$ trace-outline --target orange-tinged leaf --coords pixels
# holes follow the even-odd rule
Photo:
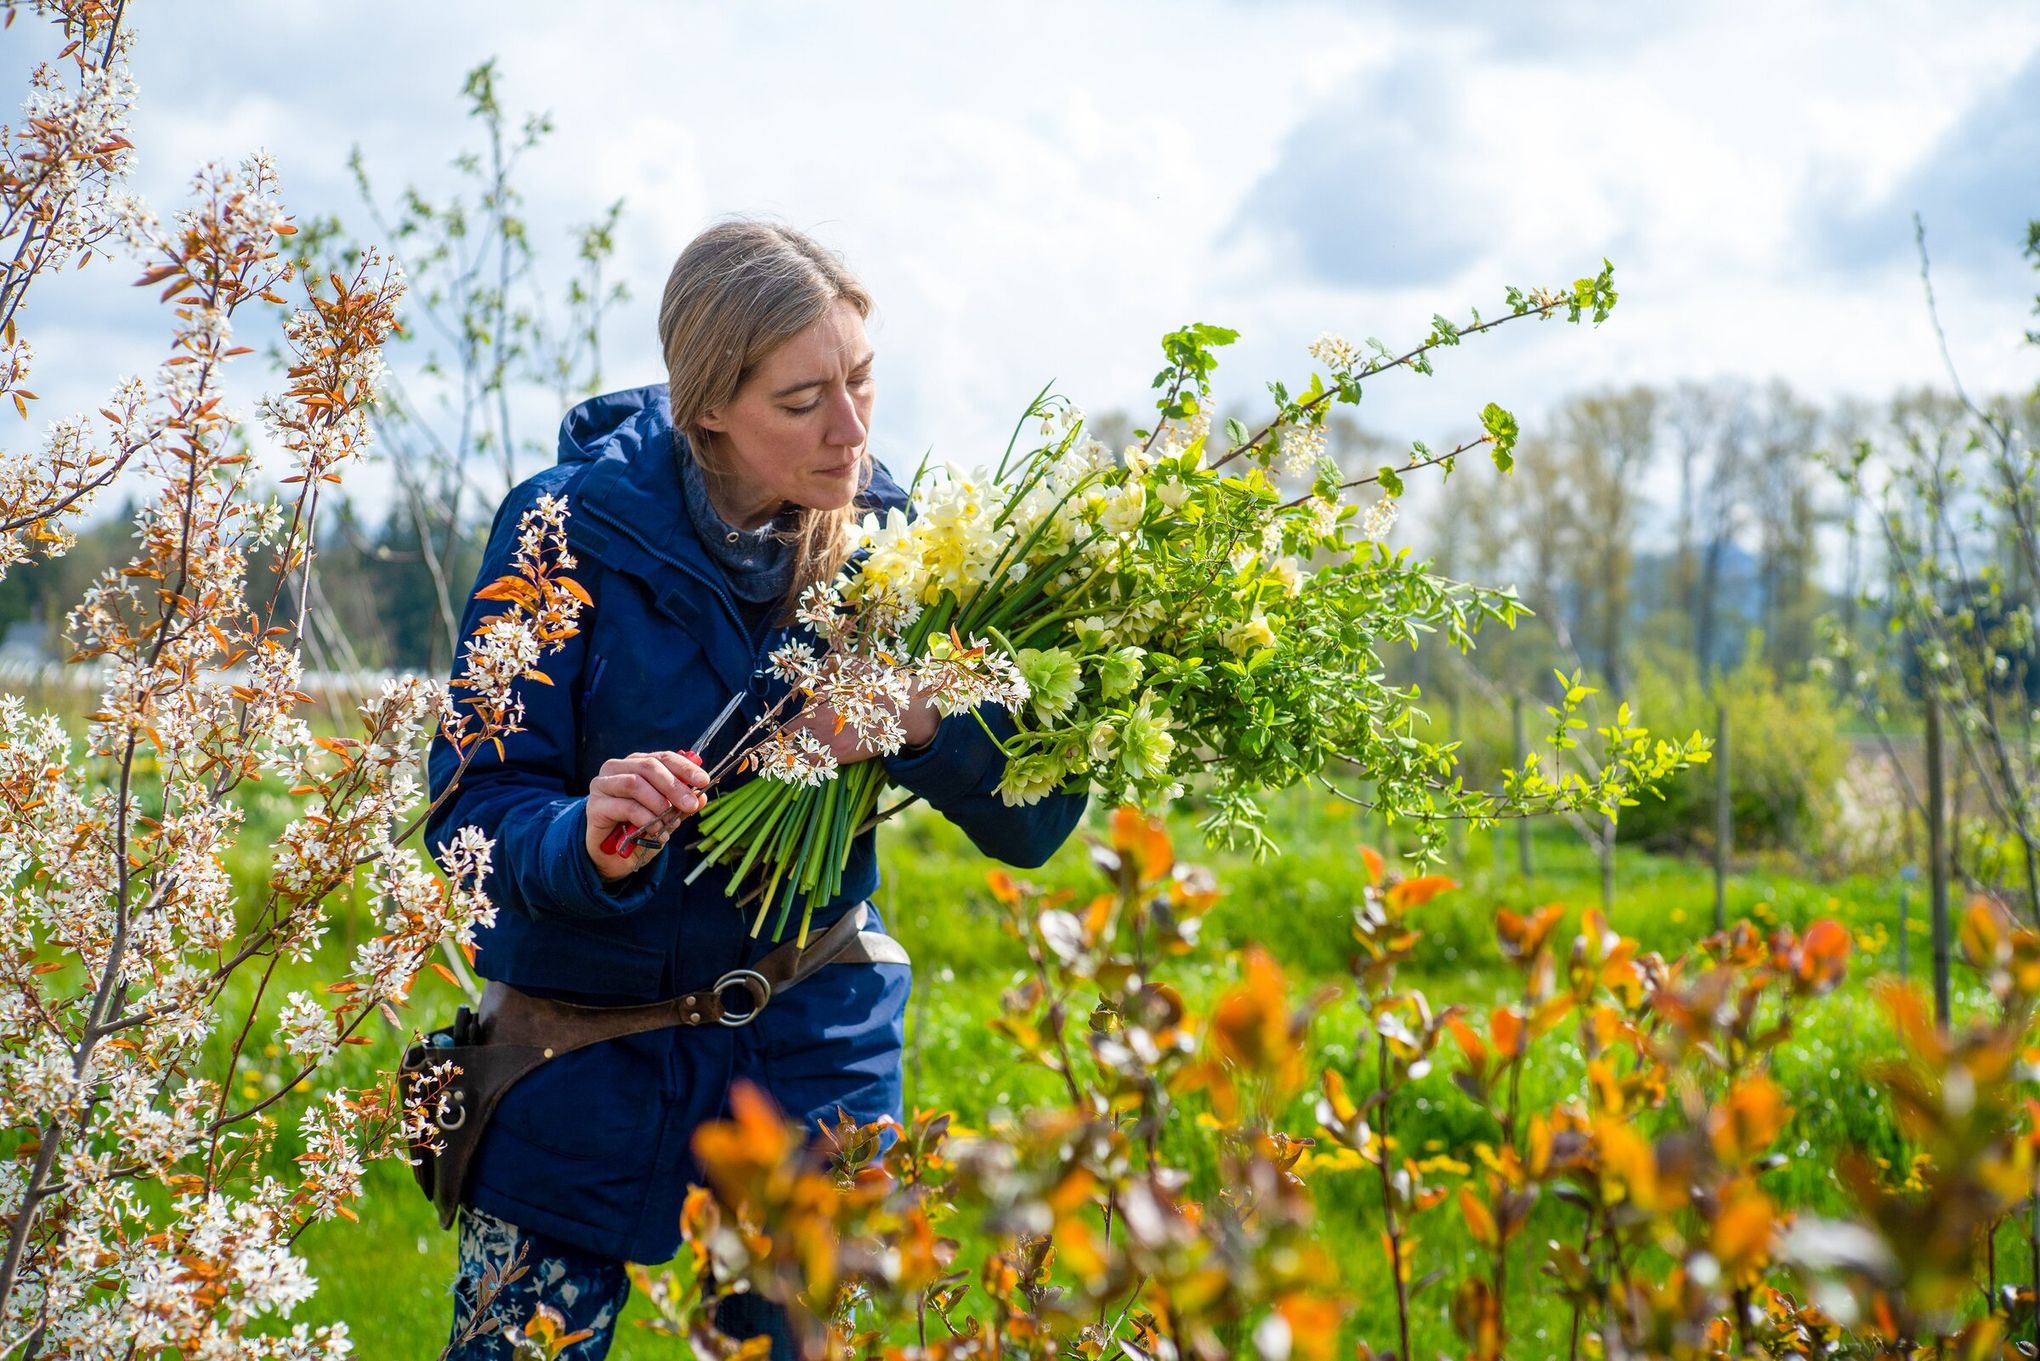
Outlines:
[[[1086,943],[1093,943],[1102,939],[1118,900],[1114,894],[1099,894],[1094,897],[1083,917],[1083,929]]]
[[[1958,936],[1964,956],[1973,967],[1987,969],[1994,967],[2001,959],[2006,944],[1998,909],[1988,897],[1978,895],[1972,897],[1963,915]]]
[[[1888,977],[1875,980],[1873,989],[1892,1016],[1896,1031],[1911,1054],[1930,1065],[1937,1065],[1945,1057],[1946,1047],[1927,1013],[1921,994],[1904,981]]]
[[[1446,1025],[1471,1065],[1477,1072],[1485,1069],[1489,1056],[1487,1046],[1472,1027],[1457,1014],[1446,1017]]]
[[[1372,847],[1360,846],[1359,851],[1366,869],[1369,885],[1376,885],[1380,883],[1385,867],[1382,856]]]
[[[1211,1035],[1223,1056],[1251,1072],[1271,1074],[1285,1087],[1301,1077],[1301,1033],[1292,1023],[1286,976],[1271,956],[1255,945],[1245,951],[1246,976],[1241,985],[1222,996],[1211,1016]]]
[[[1565,911],[1562,904],[1547,904],[1526,918],[1506,908],[1498,909],[1496,913],[1497,936],[1504,957],[1516,963],[1533,959],[1541,952]]]
[[[1336,1300],[1323,1296],[1291,1292],[1277,1300],[1276,1310],[1288,1326],[1293,1355],[1304,1361],[1330,1361],[1335,1354],[1340,1330],[1341,1310]]]
[[[1534,1113],[1530,1116],[1527,1144],[1528,1150],[1527,1165],[1532,1176],[1541,1179],[1549,1169],[1555,1131],[1549,1120],[1540,1113]]]
[[[1167,874],[1174,862],[1173,848],[1161,821],[1150,817],[1129,804],[1115,809],[1111,819],[1111,846],[1123,855],[1132,855],[1137,861],[1143,882],[1156,880]]]
[[[1328,1068],[1323,1072],[1322,1083],[1328,1109],[1339,1124],[1350,1126],[1359,1116],[1358,1107],[1351,1098],[1343,1075],[1335,1069]]]
[[[1746,1184],[1726,1202],[1714,1222],[1711,1243],[1713,1254],[1726,1273],[1739,1284],[1753,1278],[1766,1262],[1775,1221],[1772,1203],[1762,1191]]]
[[[1600,1178],[1605,1199],[1616,1202],[1626,1198],[1643,1210],[1656,1209],[1658,1182],[1655,1158],[1651,1147],[1628,1122],[1604,1117],[1596,1120],[1594,1126],[1596,1146],[1600,1156]]]
[[[1782,1091],[1769,1076],[1759,1073],[1746,1077],[1732,1088],[1727,1097],[1708,1113],[1709,1134],[1717,1156],[1725,1163],[1739,1163],[1762,1155],[1790,1117],[1791,1111]]]
[[[1490,1017],[1490,1035],[1497,1053],[1504,1058],[1513,1058],[1519,1056],[1526,1033],[1520,1017],[1512,1008],[1502,1007],[1495,1010]]]
[[[1421,906],[1439,893],[1458,887],[1458,882],[1446,876],[1432,875],[1401,880],[1387,890],[1386,897],[1390,906],[1399,909]]]
[[[1494,1217],[1488,1206],[1475,1194],[1470,1186],[1462,1184],[1458,1189],[1461,1210],[1471,1235],[1477,1243],[1492,1249],[1499,1241],[1499,1231]]]
[[[1821,919],[1810,925],[1801,939],[1797,972],[1801,980],[1825,991],[1840,983],[1852,945],[1852,936],[1845,926],[1831,919]]]
[[[519,603],[534,603],[536,599],[536,590],[530,582],[521,576],[507,575],[495,580],[474,593],[477,600]]]

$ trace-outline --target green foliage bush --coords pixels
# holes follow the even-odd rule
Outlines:
[[[1726,698],[1730,741],[1726,757],[1733,846],[1738,851],[1777,849],[1794,852],[1809,862],[1820,856],[1826,831],[1839,813],[1838,791],[1849,748],[1840,730],[1841,714],[1819,680],[1786,681],[1764,660],[1760,641],[1752,641],[1740,666],[1722,678],[1718,693]],[[1621,814],[1618,838],[1661,850],[1711,849],[1715,841],[1717,772],[1709,768],[1686,771]],[[1629,690],[1635,712],[1656,731],[1717,733],[1716,697],[1687,666],[1676,669],[1644,663]]]

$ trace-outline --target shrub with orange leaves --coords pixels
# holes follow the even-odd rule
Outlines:
[[[1395,1311],[1394,1335],[1360,1340],[1360,1357],[1416,1361],[1424,1309],[1476,1360],[1529,1354],[1518,1324],[1533,1294],[1570,1316],[1557,1351],[1570,1359],[2003,1355],[2033,1319],[2029,1286],[1996,1286],[1988,1235],[2033,1198],[2036,1102],[2025,1095],[2040,937],[1982,901],[1964,919],[1963,950],[1991,982],[1999,1013],[1959,1033],[1938,1033],[1909,989],[1879,986],[1904,1051],[1869,1069],[1920,1155],[1908,1186],[1888,1185],[1860,1152],[1839,1159],[1857,1214],[1830,1219],[1791,1202],[1783,1142],[1801,1094],[1773,1069],[1804,1013],[1844,983],[1852,937],[1830,920],[1764,933],[1743,922],[1671,960],[1641,950],[1590,909],[1569,929],[1562,904],[1494,913],[1497,944],[1514,983],[1494,1006],[1437,1005],[1398,976],[1421,951],[1423,909],[1456,885],[1441,876],[1398,879],[1370,852],[1352,918],[1351,970],[1363,1041],[1353,1067],[1328,1062],[1313,1030],[1330,992],[1300,990],[1259,947],[1244,950],[1237,979],[1198,1017],[1161,972],[1191,954],[1217,890],[1207,874],[1176,863],[1158,824],[1122,809],[1091,855],[1107,886],[1089,899],[991,875],[992,891],[1031,968],[1003,998],[993,1029],[1058,1081],[1066,1100],[979,1131],[922,1111],[908,1125],[790,1132],[759,1095],[742,1093],[730,1124],[703,1128],[696,1149],[713,1185],[690,1200],[682,1271],[641,1277],[668,1331],[689,1336],[701,1356],[741,1354],[705,1324],[718,1294],[751,1288],[793,1305],[807,1358],[1333,1357],[1357,1301],[1328,1258],[1312,1169],[1357,1166],[1368,1178]],[[1460,1158],[1406,1146],[1416,1093],[1434,1070],[1483,1122]],[[1180,1152],[1184,1130],[1209,1130],[1217,1188],[1200,1206]],[[1317,1071],[1317,1133],[1284,1128]],[[1527,1096],[1557,1073],[1559,1097],[1539,1107]]]
[[[1263,1354],[1330,1358],[1339,1314],[1330,1259],[1312,1231],[1312,1202],[1296,1166],[1312,1143],[1273,1124],[1307,1083],[1309,1018],[1326,997],[1298,998],[1272,959],[1250,951],[1241,981],[1217,1000],[1209,1022],[1190,1013],[1178,989],[1155,974],[1160,962],[1189,954],[1218,891],[1207,873],[1177,862],[1160,823],[1123,808],[1090,852],[1105,886],[1083,903],[993,873],[992,889],[1030,962],[1030,977],[1005,995],[995,1027],[1031,1062],[1056,1075],[1068,1100],[988,1131],[957,1132],[946,1115],[918,1111],[907,1127],[840,1127],[807,1139],[786,1131],[763,1098],[748,1089],[734,1097],[732,1121],[700,1130],[695,1151],[713,1187],[689,1200],[681,1274],[643,1275],[664,1331],[691,1336],[704,1355],[739,1354],[702,1324],[716,1293],[751,1288],[795,1305],[807,1356],[1230,1358],[1248,1336]],[[1201,1115],[1214,1132],[1222,1191],[1207,1205],[1185,1196],[1191,1174],[1163,1156],[1161,1131]],[[959,1229],[983,1247],[976,1262],[963,1260]]]

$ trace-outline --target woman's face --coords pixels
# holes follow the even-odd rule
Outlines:
[[[873,351],[856,308],[839,299],[827,314],[781,345],[752,370],[729,403],[701,414],[700,425],[717,434],[717,451],[728,476],[715,490],[735,503],[719,507],[738,527],[753,527],[766,521],[786,502],[822,511],[846,506],[861,488],[860,470],[874,402]]]

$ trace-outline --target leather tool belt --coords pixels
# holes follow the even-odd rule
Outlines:
[[[406,1050],[401,1067],[408,1099],[425,1104],[426,1123],[410,1140],[414,1176],[435,1207],[442,1227],[452,1227],[469,1165],[497,1103],[514,1084],[546,1061],[598,1042],[671,1026],[748,1024],[780,993],[831,963],[908,963],[906,951],[891,937],[867,929],[869,906],[859,903],[802,949],[791,940],[746,968],[733,969],[705,989],[655,1003],[621,1007],[592,1007],[532,996],[493,979],[486,983],[478,1014],[462,1005],[452,1025],[432,1032]],[[452,1063],[450,1078],[440,1067]]]

